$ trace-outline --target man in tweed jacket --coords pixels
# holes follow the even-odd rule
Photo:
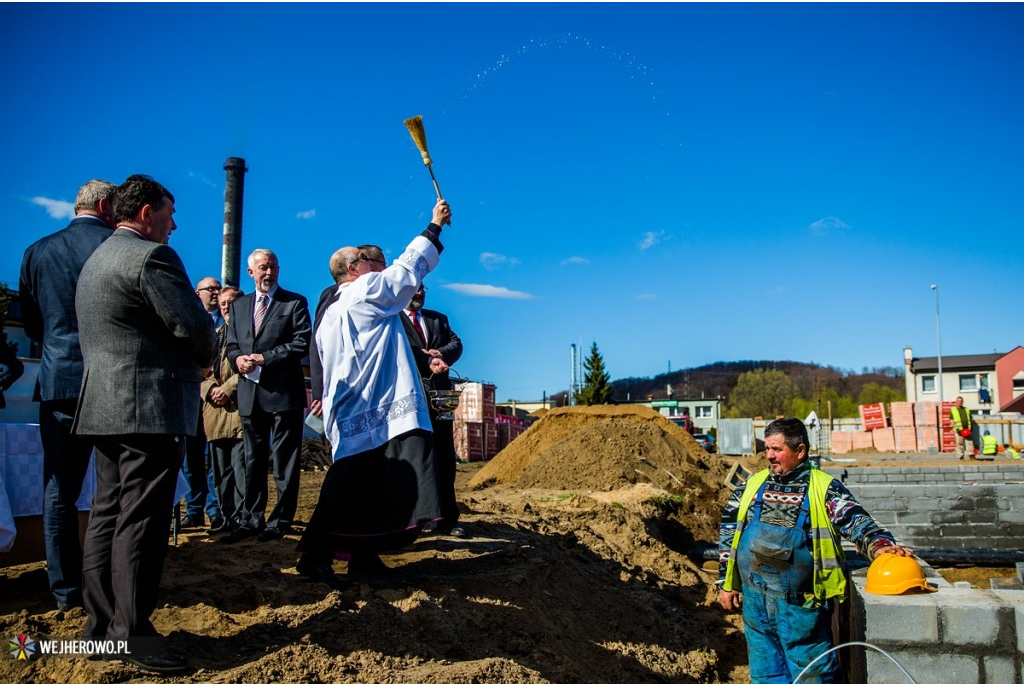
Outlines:
[[[146,176],[129,177],[116,191],[114,209],[117,230],[90,256],[81,273],[76,298],[80,340],[85,368],[75,426],[76,434],[92,436],[95,442],[97,484],[85,540],[83,567],[86,638],[129,641],[130,661],[150,672],[173,673],[189,668],[182,656],[168,650],[149,619],[155,606],[166,548],[176,479],[183,460],[186,436],[194,434],[199,420],[201,370],[211,364],[216,351],[214,325],[195,294],[180,258],[166,243],[174,227],[174,198],[163,186]]]

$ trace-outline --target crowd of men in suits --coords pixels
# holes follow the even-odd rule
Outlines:
[[[306,392],[302,363],[308,353],[313,373],[313,414],[323,417],[335,460],[325,479],[320,501],[299,543],[299,573],[314,581],[337,584],[331,562],[347,558],[349,573],[387,571],[377,554],[410,543],[427,526],[462,536],[454,494],[455,461],[450,426],[438,421],[422,387],[426,378],[434,389],[450,388],[449,367],[461,356],[462,344],[443,315],[423,308],[423,278],[439,263],[441,230],[451,217],[446,201],[435,204],[431,223],[390,267],[376,245],[342,248],[330,258],[334,284],[323,292],[312,322],[305,297],[279,286],[280,264],[271,249],[256,249],[247,259],[255,290],[248,295],[209,276],[192,286],[182,261],[168,243],[175,226],[175,196],[150,177],[135,174],[118,186],[98,179],[82,185],[75,200],[75,218],[67,227],[32,244],[24,254],[19,287],[27,334],[43,344],[37,389],[44,460],[44,533],[50,589],[61,611],[85,606],[87,639],[129,640],[129,661],[150,672],[173,673],[189,669],[187,660],[169,647],[151,623],[164,562],[178,472],[183,470],[189,485],[185,525],[203,525],[205,512],[224,545],[255,538],[266,543],[292,533],[298,499]],[[95,456],[96,488],[84,544],[80,547],[76,503],[92,452]],[[276,485],[276,501],[269,514],[268,469]]]

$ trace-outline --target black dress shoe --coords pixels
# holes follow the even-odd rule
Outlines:
[[[180,528],[197,528],[205,526],[204,518],[200,515],[186,515],[181,521]]]
[[[296,566],[298,573],[312,582],[324,583],[333,587],[341,589],[342,585],[330,564],[317,564],[309,562],[304,559],[300,559]]]
[[[377,554],[354,554],[348,564],[348,574],[353,575],[381,576],[390,574],[394,571],[384,563]]]
[[[255,529],[249,528],[240,528],[221,538],[218,542],[218,544],[234,544],[257,535],[259,533]]]
[[[264,542],[282,539],[284,534],[281,530],[275,527],[268,527],[257,535],[259,541]]]
[[[156,655],[134,655],[126,657],[127,661],[146,672],[164,674],[180,673],[190,670],[191,666],[185,658],[173,652],[166,650]]]
[[[222,518],[216,522],[212,522],[208,534],[219,534],[231,532],[235,530],[235,526],[228,520]]]

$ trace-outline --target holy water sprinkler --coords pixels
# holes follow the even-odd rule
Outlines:
[[[418,115],[403,121],[408,129],[413,140],[420,152],[424,162],[430,174],[438,200],[443,199],[442,195],[432,169],[432,161],[429,154],[422,116]],[[450,217],[447,223],[450,225]]]

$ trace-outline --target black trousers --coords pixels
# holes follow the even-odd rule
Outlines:
[[[303,414],[301,409],[278,412],[266,412],[255,402],[250,416],[242,416],[245,463],[245,486],[240,520],[243,527],[260,530],[265,527],[273,527],[285,532],[291,527],[297,507],[301,466],[300,452],[303,429]],[[275,505],[268,518],[266,511],[268,504],[267,472],[268,464],[272,464],[277,496]]]
[[[240,524],[239,513],[244,502],[245,472],[243,439],[225,438],[209,441],[211,456],[211,467],[221,514],[225,520],[234,525]]]
[[[456,471],[456,458],[454,446],[453,421],[449,420],[438,420],[432,417],[433,447],[438,488],[438,495],[442,520],[438,524],[438,528],[443,531],[449,530],[458,524],[460,514],[456,497],[455,487]]]
[[[88,616],[84,633],[85,638],[125,639],[158,635],[149,619],[155,607],[166,551],[175,487],[185,452],[185,437],[170,435],[124,435],[96,437],[96,468],[97,482],[85,543],[83,564],[84,602]]]

